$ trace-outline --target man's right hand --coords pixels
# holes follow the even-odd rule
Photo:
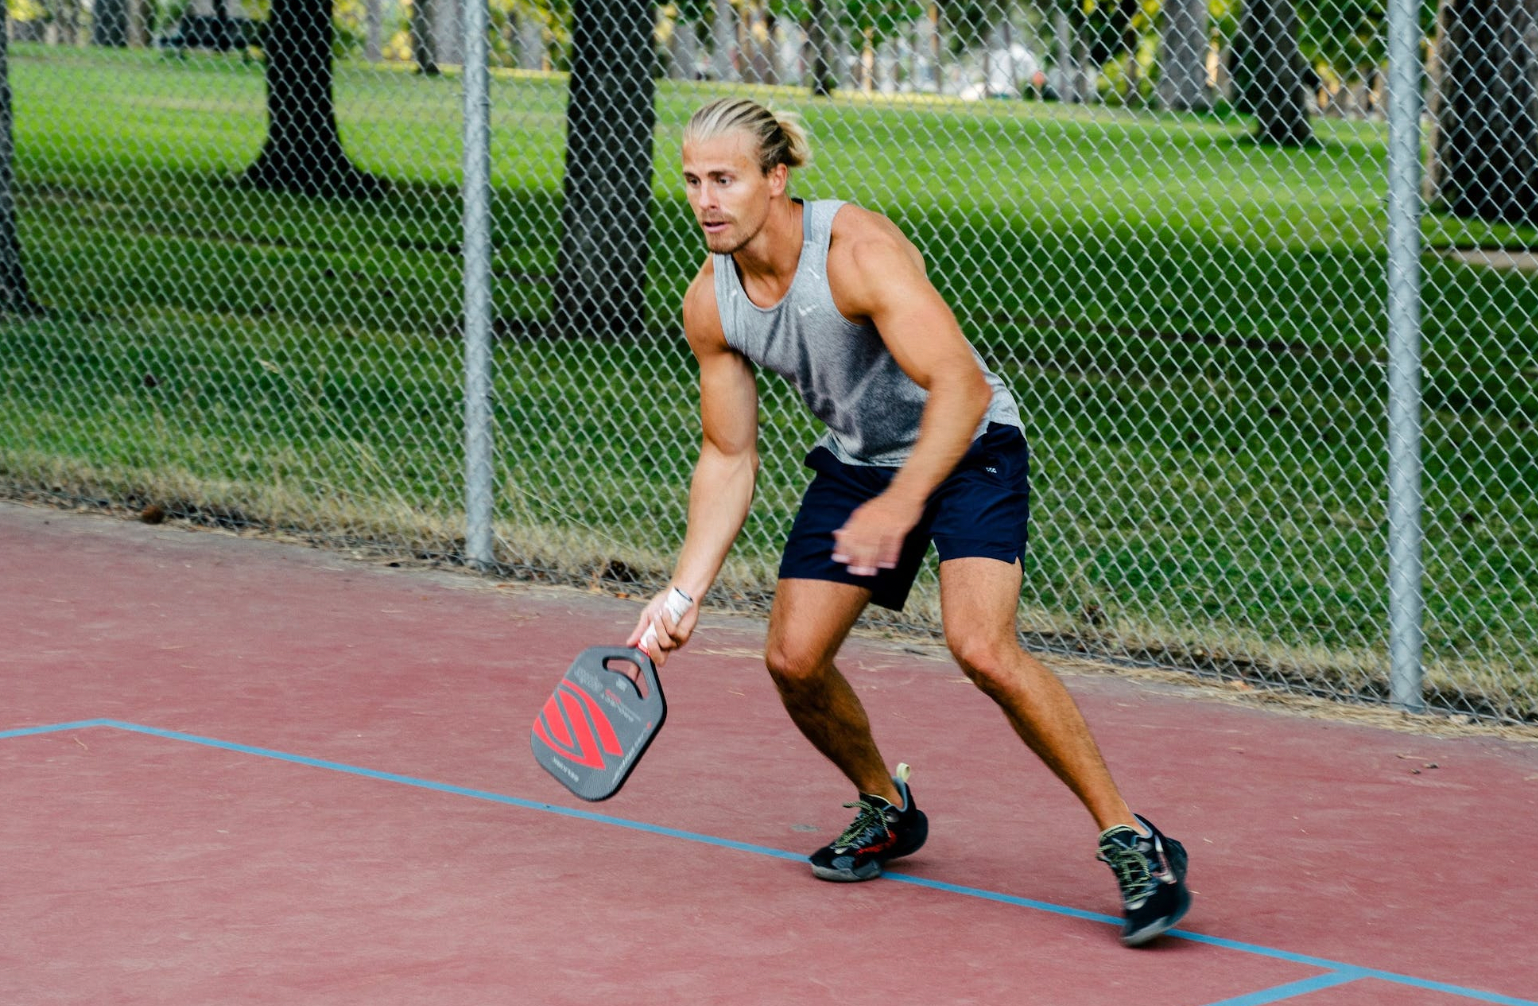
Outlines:
[[[676,621],[668,608],[669,599],[674,596],[674,588],[670,586],[657,595],[648,603],[626,643],[630,647],[639,646],[648,629],[654,629],[655,637],[646,648],[655,666],[660,667],[664,665],[670,652],[684,645],[689,639],[698,620],[698,605],[692,602]]]

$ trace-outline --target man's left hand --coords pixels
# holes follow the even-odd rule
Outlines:
[[[851,574],[859,576],[875,576],[880,569],[895,569],[906,537],[922,516],[922,505],[884,495],[876,497],[855,510],[842,528],[835,532],[834,561],[845,564]]]

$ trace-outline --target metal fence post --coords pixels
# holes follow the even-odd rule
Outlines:
[[[465,372],[464,389],[466,496],[466,563],[482,569],[492,562],[492,455],[493,437],[490,401],[490,205],[489,102],[486,31],[487,0],[465,0],[463,9],[464,57],[463,243]]]
[[[1420,161],[1421,71],[1418,49],[1418,0],[1388,0],[1388,188],[1387,209],[1388,543],[1389,645],[1392,704],[1399,710],[1422,711],[1423,599],[1421,452],[1421,364],[1419,295],[1420,201],[1418,178]]]

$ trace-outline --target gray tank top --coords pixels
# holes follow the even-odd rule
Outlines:
[[[827,260],[833,219],[843,201],[829,200],[802,203],[804,242],[795,276],[785,296],[774,306],[760,309],[746,294],[731,255],[714,255],[714,286],[722,328],[728,345],[757,365],[780,374],[795,386],[813,414],[828,428],[818,442],[847,464],[900,467],[907,459],[917,438],[927,393],[902,371],[873,325],[851,323],[836,308],[827,277]],[[1005,384],[987,368],[973,350],[992,390],[991,404],[974,437],[985,431],[991,422],[1022,427],[1017,404]]]

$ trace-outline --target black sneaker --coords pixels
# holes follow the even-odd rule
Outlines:
[[[1145,837],[1129,826],[1115,826],[1100,835],[1098,859],[1109,864],[1115,873],[1121,890],[1125,919],[1120,938],[1125,946],[1139,946],[1152,940],[1174,926],[1190,908],[1191,896],[1184,882],[1189,858],[1181,843],[1162,835],[1147,819],[1137,817],[1150,834]]]
[[[914,853],[923,845],[927,837],[927,817],[915,807],[907,782],[912,769],[900,763],[893,781],[904,799],[901,808],[881,797],[861,793],[858,801],[843,806],[859,809],[855,819],[833,843],[818,850],[809,857],[814,875],[820,879],[842,882],[865,881],[879,876],[884,862]]]

